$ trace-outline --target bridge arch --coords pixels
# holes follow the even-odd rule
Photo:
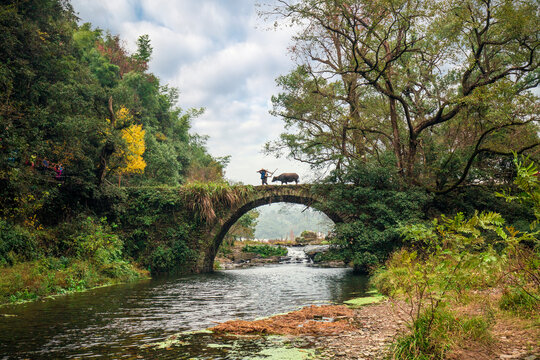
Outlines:
[[[258,207],[275,203],[289,203],[305,205],[313,208],[325,214],[335,223],[340,223],[346,220],[339,214],[328,209],[324,206],[319,196],[312,194],[306,186],[296,185],[289,185],[287,186],[274,186],[256,187],[254,193],[248,199],[238,206],[230,210],[226,216],[211,229],[209,236],[211,244],[206,255],[203,267],[205,272],[211,272],[213,269],[214,260],[218,250],[231,227],[245,214],[249,211]]]

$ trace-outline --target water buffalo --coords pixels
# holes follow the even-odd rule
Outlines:
[[[298,184],[299,178],[298,174],[294,173],[283,173],[278,176],[273,177],[272,182],[281,181],[281,184],[286,184],[289,182],[293,182],[293,181],[297,184]]]

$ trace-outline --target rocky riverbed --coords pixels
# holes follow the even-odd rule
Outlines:
[[[215,270],[226,270],[271,264],[304,263],[314,266],[325,267],[346,267],[343,261],[335,260],[320,260],[320,255],[327,253],[330,249],[330,245],[316,245],[294,246],[287,246],[287,255],[281,256],[274,256],[264,257],[255,253],[243,251],[244,243],[238,242],[225,253],[217,254]]]
[[[352,309],[339,305],[310,306],[285,314],[252,321],[232,320],[218,325],[210,330],[218,334],[222,333],[242,335],[262,335],[277,334],[289,337],[292,343],[297,343],[315,350],[310,356],[301,359],[331,360],[382,360],[390,357],[390,346],[397,336],[407,332],[407,323],[410,319],[409,308],[406,303],[384,300]],[[491,333],[492,338],[490,342],[481,344],[472,340],[449,349],[444,359],[455,360],[468,360],[472,359],[485,360],[505,359],[524,360],[539,360],[538,340],[540,335],[540,330],[538,326],[531,325],[532,321],[520,320],[495,312],[493,320],[494,324]],[[375,301],[380,297],[374,296]]]

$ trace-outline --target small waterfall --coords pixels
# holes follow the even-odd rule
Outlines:
[[[287,254],[287,258],[280,262],[283,263],[309,263],[311,259],[309,259],[304,251],[304,247],[287,247],[288,252]]]

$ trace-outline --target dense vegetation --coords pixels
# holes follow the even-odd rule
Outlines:
[[[374,284],[410,315],[409,331],[397,340],[392,349],[394,359],[443,359],[452,350],[468,344],[470,348],[490,346],[493,324],[510,311],[515,316],[526,319],[525,328],[538,326],[540,262],[537,224],[539,191],[537,167],[540,141],[538,122],[539,47],[538,30],[540,22],[537,2],[504,0],[383,0],[285,1],[263,7],[262,14],[279,24],[292,25],[298,30],[290,49],[298,64],[297,68],[277,79],[281,92],[272,98],[273,114],[283,119],[286,129],[279,139],[265,144],[266,153],[287,156],[332,173],[322,182],[335,185],[326,206],[350,221],[335,227],[334,242],[339,246],[336,255],[353,264],[359,272],[375,273]],[[467,306],[481,311],[465,311]]]
[[[527,320],[527,326],[538,326],[540,299],[540,242],[538,238],[538,209],[540,205],[540,186],[537,176],[537,167],[531,163],[523,163],[516,158],[518,173],[515,182],[523,192],[515,196],[498,194],[508,200],[525,203],[535,212],[535,219],[531,224],[529,232],[522,232],[507,224],[500,214],[493,212],[476,213],[468,219],[461,212],[451,218],[443,216],[429,224],[409,224],[401,228],[405,243],[403,248],[392,254],[385,267],[379,269],[373,279],[378,289],[396,301],[403,301],[408,306],[410,333],[402,335],[394,344],[393,351],[395,359],[444,359],[446,353],[468,342],[481,346],[492,342],[491,333],[498,309]],[[468,306],[481,311],[456,310]]]
[[[4,2],[0,7],[0,220],[0,266],[5,273],[0,284],[0,301],[31,298],[40,295],[89,287],[113,281],[120,281],[147,275],[133,265],[142,251],[149,251],[150,261],[140,265],[153,271],[171,268],[172,262],[192,256],[186,251],[184,223],[167,236],[176,240],[161,240],[154,249],[141,248],[140,240],[144,235],[144,226],[134,234],[118,227],[134,225],[127,216],[134,207],[119,208],[127,193],[119,187],[177,186],[189,181],[221,181],[225,159],[214,159],[206,151],[203,137],[189,134],[190,120],[202,113],[202,109],[181,110],[175,106],[179,91],[163,84],[147,70],[152,51],[150,39],[144,35],[137,40],[137,51],[131,54],[125,49],[119,37],[94,28],[88,23],[79,25],[69,2],[57,0]],[[149,214],[140,221],[148,221]]]
[[[336,227],[335,241],[341,245],[342,256],[360,271],[368,271],[370,267],[384,261],[390,252],[401,245],[400,225],[428,220],[443,213],[473,215],[475,210],[497,210],[512,224],[522,231],[532,215],[517,204],[506,204],[494,196],[494,189],[511,184],[516,172],[512,162],[512,153],[525,154],[538,161],[538,96],[532,89],[538,86],[538,13],[535,1],[494,1],[354,0],[324,1],[302,0],[280,2],[262,9],[262,14],[284,24],[294,24],[299,29],[290,50],[300,66],[276,80],[282,91],[273,98],[273,114],[282,118],[287,130],[278,140],[266,144],[267,153],[287,156],[308,163],[315,169],[329,169],[332,174],[323,181],[335,185],[328,206],[335,212],[343,214],[351,221]]]

